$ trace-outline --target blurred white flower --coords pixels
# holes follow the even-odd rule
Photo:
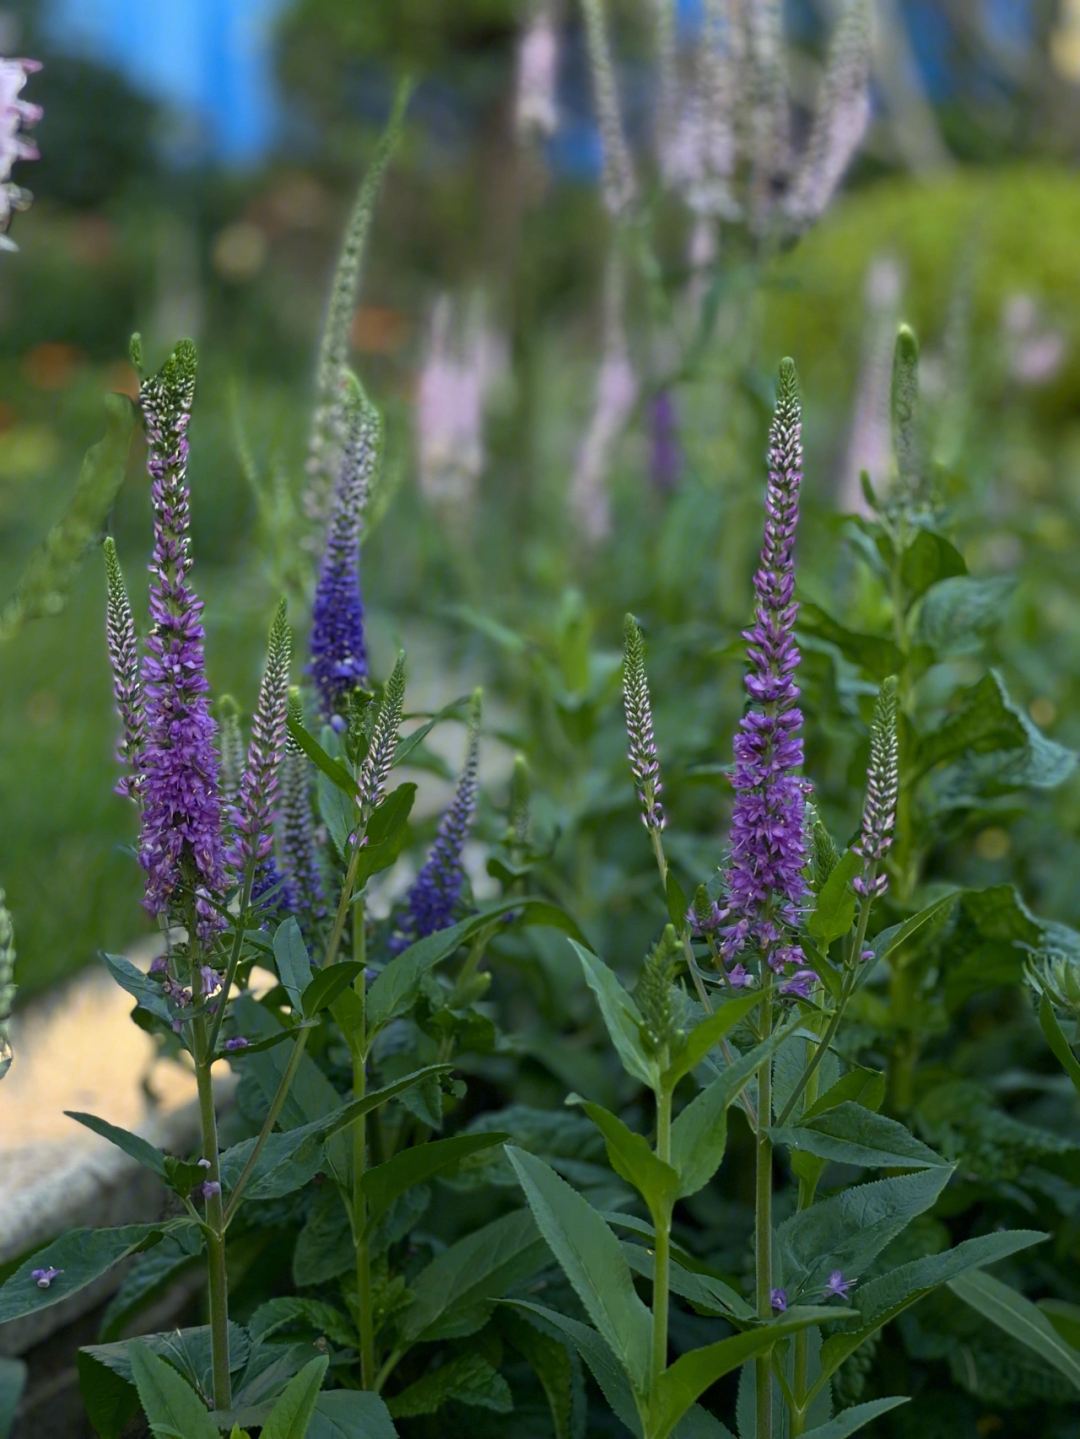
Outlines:
[[[1003,304],[1002,321],[1009,374],[1020,384],[1034,386],[1048,383],[1060,369],[1065,357],[1067,347],[1065,335],[1045,325],[1037,302],[1031,295],[1020,292],[1008,297]]]
[[[889,477],[892,461],[890,398],[893,356],[903,282],[901,267],[894,257],[882,256],[873,261],[867,273],[865,293],[866,314],[863,345],[852,425],[841,490],[837,500],[843,513],[866,513],[866,506],[861,487],[860,473],[866,471],[880,494]]]
[[[438,300],[432,315],[427,353],[419,377],[416,414],[420,490],[430,502],[463,510],[470,508],[485,460],[483,429],[485,403],[493,381],[505,364],[505,348],[500,339],[474,320],[460,327],[455,324],[454,303],[446,294]]]
[[[19,98],[30,74],[42,68],[40,62],[26,59],[7,59],[0,57],[0,232],[6,230],[13,211],[25,209],[31,201],[30,193],[10,180],[12,168],[17,161],[38,159],[39,151],[22,131],[22,127],[32,125],[41,119],[43,112],[40,106]],[[6,234],[0,233],[0,248],[15,249],[15,245]]]
[[[518,133],[524,138],[548,139],[556,132],[558,124],[557,89],[559,54],[559,38],[555,16],[550,5],[542,4],[535,11],[522,30],[518,49],[515,116]]]

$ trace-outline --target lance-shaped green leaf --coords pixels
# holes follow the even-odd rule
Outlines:
[[[410,1343],[469,1335],[487,1322],[496,1301],[511,1287],[532,1275],[549,1262],[549,1251],[528,1209],[509,1214],[481,1227],[441,1253],[409,1284],[414,1298],[398,1322],[402,1337]]]
[[[398,1439],[398,1433],[383,1399],[372,1391],[336,1390],[319,1393],[305,1439]]]
[[[124,957],[102,953],[103,961],[117,983],[136,1000],[138,1005],[171,1025],[172,1017],[161,987]]]
[[[775,1143],[828,1160],[868,1168],[926,1168],[945,1165],[947,1161],[913,1136],[905,1126],[853,1102],[844,1102],[797,1125],[770,1128],[769,1132]]]
[[[634,1389],[644,1393],[648,1382],[651,1334],[651,1316],[634,1289],[630,1270],[617,1238],[593,1207],[557,1175],[546,1163],[529,1153],[508,1145],[506,1150],[524,1190],[532,1213],[542,1234],[607,1345],[619,1359]]]
[[[726,1001],[691,1030],[687,1036],[685,1045],[663,1076],[663,1083],[669,1090],[673,1089],[681,1078],[695,1068],[724,1037],[754,1009],[761,999],[760,992]]]
[[[823,1344],[820,1358],[822,1374],[815,1384],[815,1390],[823,1386],[844,1361],[878,1330],[932,1290],[960,1275],[996,1262],[1048,1238],[1044,1232],[1018,1230],[995,1233],[967,1240],[947,1251],[910,1262],[860,1286],[851,1297],[860,1314],[857,1324],[845,1332],[832,1335]]]
[[[358,863],[356,885],[359,890],[371,876],[388,868],[396,862],[404,846],[408,831],[408,822],[416,794],[417,784],[409,782],[400,785],[383,799],[373,812],[368,824],[366,841]]]
[[[479,1352],[470,1351],[453,1358],[439,1368],[430,1371],[390,1399],[386,1407],[394,1418],[409,1418],[434,1413],[450,1400],[503,1413],[510,1412],[514,1405],[507,1382]]]
[[[655,1220],[659,1222],[661,1216],[669,1215],[678,1189],[679,1175],[671,1165],[660,1160],[644,1138],[630,1130],[623,1121],[602,1106],[571,1096],[571,1102],[578,1102],[603,1135],[609,1160],[615,1172],[638,1190],[645,1200]]]
[[[820,607],[812,603],[804,602],[799,605],[798,630],[835,646],[843,655],[880,682],[890,675],[898,672],[903,663],[903,658],[894,642],[886,637],[856,632],[842,625]]]
[[[461,712],[470,705],[473,696],[467,695],[458,698],[446,706],[411,733],[398,741],[393,762],[395,768],[406,764],[413,753],[423,742],[431,731],[442,721],[451,717],[460,717]]]
[[[364,968],[363,964],[353,961],[342,961],[317,972],[307,985],[301,996],[301,1008],[305,1018],[314,1018],[325,1008],[331,1006],[342,992],[351,985]]]
[[[292,1325],[298,1324],[330,1339],[335,1343],[344,1347],[359,1348],[359,1340],[354,1322],[340,1310],[324,1302],[293,1296],[283,1296],[268,1301],[259,1306],[247,1327],[252,1340],[267,1338]]]
[[[358,790],[356,781],[346,768],[331,757],[306,729],[291,714],[287,719],[288,732],[290,736],[334,786],[353,799],[357,798]]]
[[[683,1354],[663,1372],[649,1398],[650,1433],[657,1439],[667,1439],[684,1413],[713,1383],[745,1362],[770,1349],[779,1339],[815,1324],[844,1317],[849,1312],[817,1305],[790,1309],[785,1315],[760,1327]]]
[[[288,994],[291,1007],[296,1014],[302,1013],[302,995],[311,982],[312,972],[310,960],[297,920],[290,915],[276,930],[273,941],[273,949],[278,975]]]
[[[1080,1092],[1080,1065],[1062,1030],[1054,1012],[1052,1002],[1044,992],[1040,1000],[1039,1013],[1040,1026],[1055,1057],[1062,1066],[1076,1089]]]
[[[933,585],[951,577],[966,575],[967,568],[963,557],[953,544],[943,536],[931,530],[918,529],[904,552],[901,561],[901,578],[912,599],[919,597]]]
[[[202,1399],[174,1369],[145,1345],[133,1342],[129,1350],[131,1367],[139,1398],[155,1439],[219,1439],[217,1426],[212,1420]]]
[[[411,1004],[423,975],[436,965],[456,952],[459,947],[493,922],[512,912],[523,911],[529,917],[536,913],[537,922],[550,925],[558,922],[564,928],[573,924],[569,918],[549,903],[522,896],[482,906],[473,915],[457,924],[419,940],[389,962],[372,984],[367,994],[367,1018],[370,1031],[374,1033]]]
[[[809,934],[827,950],[831,943],[849,933],[854,921],[857,901],[851,886],[852,879],[862,871],[865,861],[851,850],[846,850],[818,894],[815,907],[809,918],[807,926]]]
[[[897,1396],[867,1402],[850,1407],[825,1424],[805,1432],[804,1439],[847,1439],[873,1420],[910,1401],[907,1396]]]
[[[885,1097],[885,1077],[883,1073],[858,1066],[854,1066],[832,1085],[811,1105],[807,1107],[801,1118],[803,1123],[846,1102],[858,1103],[865,1108],[877,1111]]]
[[[139,1136],[90,1114],[71,1111],[63,1111],[67,1116],[108,1140],[132,1158],[167,1182],[169,1178],[164,1153]]]
[[[687,925],[688,902],[686,896],[673,873],[669,871],[667,877],[665,889],[665,896],[669,917],[672,923],[680,933]]]
[[[917,1215],[932,1207],[951,1176],[955,1166],[940,1166],[852,1187],[791,1216],[777,1229],[777,1240],[783,1254],[785,1279],[798,1285],[799,1294],[822,1290],[831,1271],[841,1269],[848,1278],[858,1278],[882,1249]]]
[[[0,1324],[53,1305],[86,1287],[124,1259],[159,1242],[165,1234],[189,1228],[194,1223],[186,1218],[165,1223],[133,1225],[110,1229],[88,1229],[72,1231],[40,1250],[22,1263],[0,1288]],[[33,1273],[39,1271],[58,1271],[45,1288],[40,1286]]]
[[[514,1300],[505,1302],[515,1309],[535,1315],[567,1336],[591,1372],[612,1411],[637,1439],[642,1439],[642,1428],[637,1404],[631,1384],[616,1355],[597,1331],[582,1323],[558,1312],[528,1301]]]
[[[954,1294],[1008,1334],[1013,1341],[1019,1341],[1071,1381],[1080,1390],[1080,1354],[1061,1336],[1041,1309],[1016,1291],[990,1275],[978,1270],[953,1277],[947,1284]]]
[[[959,706],[944,722],[919,739],[914,760],[913,777],[921,776],[937,764],[968,754],[984,754],[1002,751],[1021,751],[1020,764],[1011,777],[1015,784],[1025,784],[1040,788],[1052,788],[1064,781],[1077,765],[1076,753],[1046,738],[1032,722],[1026,712],[1010,698],[1001,675],[991,671],[974,685],[961,693]]]
[[[926,925],[942,920],[952,906],[961,896],[964,891],[958,890],[934,901],[900,924],[892,926],[878,933],[870,942],[869,946],[873,952],[875,960],[884,959]]]
[[[570,940],[582,964],[586,981],[596,997],[607,1029],[625,1070],[643,1084],[655,1090],[660,1086],[660,1072],[657,1060],[646,1052],[641,1038],[642,1018],[636,1003],[607,965],[583,946]]]
[[[275,1404],[261,1431],[261,1439],[307,1439],[309,1424],[329,1361],[328,1356],[322,1355],[313,1359],[292,1378]]]
[[[678,1198],[694,1194],[704,1186],[720,1166],[726,1146],[728,1110],[748,1081],[787,1036],[786,1030],[777,1030],[769,1039],[737,1059],[698,1094],[676,1119],[671,1131],[671,1162],[678,1173]]]
[[[712,1276],[686,1270],[679,1262],[670,1266],[669,1289],[687,1300],[701,1313],[724,1318],[740,1329],[756,1323],[756,1313],[731,1287]],[[655,1251],[625,1240],[621,1246],[632,1270],[653,1282],[655,1273]]]
[[[374,1226],[396,1198],[410,1188],[438,1174],[454,1169],[469,1156],[504,1142],[510,1135],[503,1133],[461,1134],[403,1150],[384,1163],[366,1171],[361,1182],[368,1201],[369,1212],[366,1233]]]
[[[534,1313],[508,1305],[501,1305],[497,1315],[498,1332],[531,1366],[548,1399],[555,1439],[581,1439],[585,1432],[586,1410],[585,1389],[579,1356],[567,1337]]]
[[[979,646],[983,632],[998,620],[1016,586],[1016,579],[1006,576],[979,578],[956,576],[936,582],[923,597],[913,634],[916,644],[926,644],[937,656],[967,652]]]

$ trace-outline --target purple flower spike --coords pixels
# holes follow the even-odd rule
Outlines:
[[[848,1292],[855,1284],[855,1280],[844,1280],[842,1271],[838,1270],[831,1273],[825,1290],[826,1296],[833,1297],[846,1298]]]
[[[31,1277],[40,1289],[48,1289],[55,1278],[65,1271],[57,1268],[46,1268],[42,1269],[37,1269],[31,1272]]]
[[[159,374],[142,382],[139,401],[145,418],[154,515],[154,549],[151,565],[150,610],[152,625],[142,669],[146,725],[142,759],[143,819],[139,859],[147,874],[145,906],[153,914],[166,912],[181,877],[181,865],[190,865],[197,885],[213,892],[224,888],[215,724],[209,712],[203,645],[202,605],[186,581],[190,570],[189,495],[186,480],[189,423],[195,383],[195,349],[189,340],[180,343]],[[209,926],[217,923],[208,911],[203,918]]]
[[[368,750],[363,763],[358,782],[359,802],[364,825],[383,797],[396,750],[403,706],[405,663],[403,652],[399,652],[395,666],[385,687]]]
[[[753,580],[757,599],[753,628],[745,632],[750,666],[744,682],[755,707],[746,712],[734,741],[735,762],[733,780],[735,795],[727,886],[730,912],[735,922],[725,931],[721,955],[729,963],[746,951],[756,951],[767,965],[777,969],[801,957],[791,938],[806,892],[805,798],[808,786],[795,773],[802,764],[801,715],[794,675],[800,657],[793,635],[796,616],[793,555],[801,477],[801,414],[794,364],[787,358],[781,364],[776,408],[770,433],[766,523],[760,564]]]
[[[455,922],[464,880],[462,856],[475,813],[478,784],[478,755],[481,711],[480,692],[476,691],[473,696],[466,759],[454,799],[442,818],[436,839],[425,863],[406,896],[406,908],[390,941],[391,953],[399,953],[420,938],[447,928]]]
[[[380,416],[360,390],[358,382],[352,377],[348,418],[348,434],[337,483],[329,532],[313,603],[310,672],[318,692],[323,718],[329,721],[352,690],[369,682],[359,573],[359,543],[369,485],[377,463],[381,434]]]
[[[279,771],[285,744],[291,640],[284,599],[278,607],[270,632],[267,660],[252,721],[252,733],[236,805],[231,812],[235,833],[227,855],[229,864],[242,875],[253,860],[263,870],[271,858],[274,810],[278,791]],[[260,874],[263,892],[267,887],[265,875]]]
[[[663,810],[658,797],[662,789],[653,726],[650,698],[644,663],[644,648],[641,630],[633,616],[627,614],[624,626],[624,700],[631,769],[637,784],[643,822],[650,832],[659,832],[665,825]]]
[[[788,1303],[786,1292],[783,1288],[775,1288],[770,1291],[770,1303],[773,1310],[782,1313],[787,1311]]]
[[[122,734],[116,758],[131,770],[116,784],[116,793],[137,799],[141,780],[140,757],[145,739],[145,718],[139,670],[138,644],[131,607],[113,539],[107,536],[103,545],[107,580],[107,605],[106,614],[108,654],[112,671],[115,702],[122,725]]]

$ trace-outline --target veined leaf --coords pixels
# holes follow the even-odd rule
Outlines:
[[[660,1071],[657,1061],[645,1052],[640,1035],[641,1017],[635,1002],[609,967],[600,959],[575,941],[570,940],[582,964],[586,981],[596,996],[606,1026],[624,1067],[631,1075],[649,1088],[657,1089],[660,1081]]]
[[[379,804],[369,820],[365,845],[358,863],[356,887],[361,888],[371,876],[388,868],[397,860],[404,846],[408,831],[408,821],[415,798],[417,785],[410,782],[400,785]]]
[[[301,996],[301,1008],[305,1018],[315,1018],[324,1008],[331,1006],[345,988],[352,984],[364,967],[360,962],[344,961],[318,971],[305,988]]]
[[[433,728],[446,718],[460,717],[459,712],[471,704],[471,694],[459,698],[446,706],[407,736],[398,740],[393,762],[395,768],[406,764],[410,755],[426,738]]]
[[[117,984],[133,997],[139,1006],[171,1025],[172,1016],[160,986],[124,957],[103,953],[102,958]]]
[[[849,848],[841,857],[818,894],[816,905],[808,920],[807,927],[809,934],[827,950],[831,943],[849,933],[853,925],[856,909],[856,897],[850,886],[852,880],[863,868],[864,860]]]
[[[358,794],[357,784],[351,774],[336,760],[331,757],[306,729],[290,715],[287,720],[289,734],[324,775],[340,790],[354,800]]]
[[[1000,675],[991,671],[973,686],[962,692],[958,709],[917,743],[913,778],[920,777],[937,764],[968,754],[986,754],[1001,751],[1024,751],[1027,759],[1009,773],[1013,786],[1030,785],[1041,788],[1052,788],[1064,781],[1076,766],[1077,754],[1046,738],[1020,707],[1013,702]]]
[[[508,1144],[506,1151],[517,1173],[540,1231],[608,1346],[619,1359],[633,1387],[643,1393],[648,1381],[651,1332],[651,1316],[635,1291],[628,1266],[619,1242],[598,1213],[542,1160]]]
[[[819,606],[805,601],[800,603],[797,625],[798,629],[836,646],[845,657],[858,665],[879,682],[900,670],[903,658],[894,642],[885,637],[851,631],[830,616]]]
[[[0,1324],[53,1305],[84,1288],[124,1259],[159,1242],[166,1234],[188,1229],[194,1222],[185,1218],[167,1223],[132,1225],[109,1229],[86,1229],[72,1231],[35,1253],[21,1264],[0,1288]],[[59,1271],[46,1288],[41,1288],[33,1277],[33,1271],[50,1269]]]
[[[502,1133],[460,1134],[403,1150],[384,1163],[366,1171],[361,1182],[369,1207],[367,1227],[371,1229],[397,1196],[413,1186],[457,1166],[464,1158],[503,1142],[510,1137]]]
[[[1080,1390],[1080,1354],[1061,1336],[1041,1309],[1016,1291],[990,1275],[978,1270],[956,1276],[947,1282],[954,1294],[1008,1334],[1012,1340],[1022,1343],[1071,1381]]]
[[[680,933],[686,926],[687,922],[688,903],[686,896],[673,873],[669,870],[667,877],[665,897],[670,920]]]
[[[700,1312],[721,1317],[741,1328],[756,1322],[755,1312],[738,1294],[722,1281],[711,1276],[686,1270],[677,1262],[670,1267],[669,1286],[672,1292],[684,1298]],[[652,1281],[655,1274],[655,1251],[624,1240],[622,1247],[630,1267],[637,1273]]]
[[[871,940],[869,946],[873,951],[875,960],[880,960],[885,958],[925,925],[943,917],[949,909],[963,894],[963,890],[957,890],[936,900],[900,924],[892,926],[882,931]]]
[[[945,537],[930,530],[920,529],[906,549],[901,562],[901,574],[904,584],[914,598],[920,596],[934,584],[967,573],[966,564],[961,554]]]
[[[935,582],[923,598],[914,630],[915,643],[928,645],[937,656],[970,651],[981,643],[981,634],[999,618],[1016,586],[1015,578],[1004,576],[981,578],[959,575]]]
[[[616,1116],[602,1106],[581,1100],[582,1107],[603,1134],[609,1161],[617,1174],[638,1189],[644,1198],[656,1222],[663,1216],[669,1214],[679,1188],[679,1175],[671,1165],[660,1160],[643,1137],[634,1133]]]
[[[276,930],[273,941],[273,949],[278,975],[288,994],[292,1010],[298,1015],[302,1013],[302,997],[312,978],[312,968],[297,920],[290,915]]]
[[[388,1401],[387,1408],[393,1418],[407,1418],[433,1413],[450,1400],[503,1413],[511,1412],[513,1405],[512,1397],[505,1379],[478,1353],[474,1351],[461,1354],[426,1374]]]
[[[139,1398],[153,1433],[157,1439],[219,1439],[217,1428],[201,1398],[172,1367],[143,1344],[133,1343],[129,1349],[131,1367]]]
[[[637,1439],[642,1439],[642,1428],[636,1400],[629,1379],[609,1346],[597,1331],[558,1312],[527,1301],[511,1300],[505,1302],[515,1309],[535,1315],[566,1334],[589,1369],[613,1412]]]
[[[476,913],[457,924],[420,939],[390,961],[371,985],[366,997],[369,1032],[374,1033],[410,1005],[420,981],[427,971],[456,952],[458,948],[494,920],[516,911],[536,914],[538,923],[554,924],[556,915],[563,926],[573,922],[548,902],[535,900],[528,896],[519,896],[480,907]]]
[[[315,1404],[329,1361],[328,1356],[322,1355],[313,1359],[297,1374],[292,1378],[275,1404],[261,1431],[261,1439],[305,1439]]]
[[[721,1163],[726,1146],[728,1109],[736,1100],[743,1087],[787,1036],[785,1030],[779,1029],[767,1040],[736,1060],[699,1093],[674,1121],[671,1133],[671,1161],[678,1174],[678,1197],[685,1197],[695,1193],[707,1183]]]
[[[359,1348],[356,1326],[347,1314],[327,1303],[295,1296],[282,1296],[263,1303],[255,1312],[247,1329],[253,1340],[265,1339],[292,1324],[299,1323],[330,1339],[339,1346]]]
[[[801,1293],[822,1290],[831,1270],[841,1269],[847,1277],[857,1279],[886,1244],[904,1229],[913,1218],[931,1207],[951,1177],[954,1166],[942,1165],[849,1188],[790,1217],[777,1229],[777,1240],[783,1254],[785,1279]]]
[[[967,1272],[996,1262],[1048,1238],[1046,1234],[1035,1231],[1005,1231],[969,1239],[949,1250],[909,1262],[860,1287],[853,1296],[859,1312],[858,1327],[832,1336],[823,1343],[821,1354],[822,1375],[816,1385],[823,1385],[845,1360],[879,1329],[932,1290]]]
[[[668,1090],[673,1089],[681,1078],[695,1068],[720,1041],[728,1033],[749,1014],[761,1000],[760,992],[726,1001],[699,1023],[689,1032],[683,1049],[663,1076],[663,1081]]]
[[[67,1116],[108,1140],[138,1162],[168,1182],[164,1153],[141,1137],[90,1114],[71,1111],[63,1111]]]
[[[885,1097],[885,1077],[883,1073],[854,1066],[835,1083],[811,1105],[807,1107],[799,1122],[804,1123],[846,1102],[855,1102],[870,1110],[877,1111]]]
[[[498,1318],[498,1331],[529,1363],[545,1392],[550,1407],[555,1439],[585,1439],[586,1405],[581,1363],[575,1347],[551,1325],[542,1320],[536,1313],[508,1305],[501,1305]]]
[[[873,1420],[905,1403],[910,1402],[908,1396],[898,1396],[871,1401],[853,1406],[844,1410],[832,1420],[805,1433],[804,1439],[846,1439]]]
[[[414,1299],[399,1321],[401,1335],[407,1342],[460,1337],[473,1332],[487,1322],[495,1303],[509,1288],[532,1275],[549,1262],[549,1251],[528,1209],[516,1211],[479,1228],[441,1253],[409,1284]]]
[[[913,1136],[905,1126],[849,1100],[796,1125],[769,1129],[774,1142],[828,1160],[870,1168],[926,1168],[946,1165],[944,1159]]]
[[[370,1391],[336,1390],[317,1395],[314,1411],[307,1432],[306,1439],[397,1439],[397,1432],[385,1403],[380,1396]]]

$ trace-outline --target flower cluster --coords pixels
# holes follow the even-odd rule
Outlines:
[[[32,59],[0,59],[0,248],[12,250],[17,247],[6,233],[13,211],[27,208],[31,195],[10,179],[12,168],[17,161],[38,159],[38,149],[22,132],[22,127],[34,124],[41,119],[43,112],[40,106],[19,98],[29,75],[41,69],[41,63]]]
[[[267,660],[252,721],[252,733],[237,799],[230,816],[234,831],[227,855],[228,862],[239,876],[245,875],[250,867],[252,880],[256,879],[256,867],[264,871],[272,857],[274,814],[279,782],[279,771],[286,738],[286,720],[291,654],[291,637],[284,599],[279,606],[270,631]]]
[[[661,788],[648,685],[644,662],[644,648],[641,632],[634,617],[628,614],[625,619],[624,634],[624,702],[631,768],[637,785],[643,821],[647,829],[658,832],[664,827],[665,819],[659,799]]]
[[[404,653],[399,652],[394,668],[386,684],[375,723],[369,747],[362,766],[358,782],[358,798],[364,824],[382,799],[393,762],[403,707],[404,693]]]
[[[754,623],[746,633],[750,666],[745,682],[752,704],[743,718],[734,742],[735,761],[733,780],[735,795],[727,885],[728,915],[733,921],[722,934],[721,953],[727,964],[755,951],[777,973],[800,961],[802,953],[792,939],[806,891],[805,783],[796,773],[802,764],[801,715],[794,675],[800,657],[793,635],[796,615],[793,556],[801,478],[801,415],[794,364],[786,359],[781,364],[776,408],[770,434],[765,536],[754,584],[757,600]]]
[[[479,690],[473,695],[465,762],[453,801],[442,817],[436,839],[423,866],[406,897],[404,911],[398,921],[390,946],[392,953],[398,953],[419,939],[448,927],[455,922],[464,882],[463,853],[475,813],[478,788],[478,760],[481,709],[480,694]]]
[[[871,732],[871,751],[860,839],[852,849],[866,861],[867,874],[854,878],[853,887],[858,894],[876,896],[885,892],[889,883],[884,873],[870,879],[869,872],[884,858],[892,842],[898,791],[897,679],[890,676],[883,682],[877,699]]]
[[[348,414],[347,435],[336,486],[332,519],[313,602],[310,673],[317,689],[324,719],[331,721],[352,689],[367,683],[368,671],[359,570],[359,543],[366,499],[378,458],[381,435],[381,420],[354,380]]]
[[[142,666],[145,725],[139,793],[143,806],[139,859],[147,875],[145,906],[154,914],[166,913],[184,866],[190,867],[192,881],[198,888],[220,892],[224,879],[215,723],[209,709],[200,602],[187,582],[190,569],[189,494],[186,479],[189,423],[194,392],[196,360],[193,344],[181,341],[158,375],[145,379],[138,394],[146,425],[154,518],[154,548],[151,564],[150,612],[152,625]]]
[[[132,771],[122,777],[115,787],[117,793],[134,798],[138,796],[141,752],[144,741],[145,720],[139,671],[138,646],[134,620],[114,541],[108,536],[103,545],[107,580],[107,601],[106,614],[108,655],[113,674],[114,697],[122,725],[122,734],[115,757]]]

